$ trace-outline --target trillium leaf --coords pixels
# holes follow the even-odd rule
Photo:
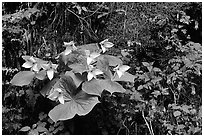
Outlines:
[[[57,122],[59,120],[65,120],[73,118],[77,113],[79,116],[88,114],[93,108],[98,102],[99,104],[98,97],[89,95],[83,91],[80,91],[79,93],[72,97],[73,98],[69,101],[64,103],[65,104],[60,104],[54,107],[49,113],[49,117],[55,122]]]
[[[75,84],[78,88],[82,82],[86,80],[86,77],[82,75],[79,73],[73,73],[72,71],[68,71],[64,74],[67,76],[71,76],[74,81]]]
[[[107,60],[110,66],[116,66],[122,64],[122,60],[117,57],[109,55],[103,55],[104,59],[108,59]]]
[[[88,70],[87,66],[83,64],[80,64],[76,63],[78,64],[73,64],[69,65],[70,69],[71,67],[72,69],[75,73],[79,73],[82,74],[84,72],[88,71]]]
[[[33,79],[35,75],[35,73],[31,71],[22,71],[18,73],[13,77],[12,81],[11,79],[11,84],[16,86],[20,86],[29,85],[30,83]]]
[[[53,79],[46,84],[42,89],[40,92],[43,96],[46,96],[49,91],[50,93],[50,91],[57,81],[59,81],[59,78],[55,78]]]
[[[137,77],[127,72],[123,72],[125,73],[119,78],[118,74],[117,76],[116,74],[115,77],[111,80],[114,81],[123,81],[130,82],[134,82],[134,79]]]
[[[97,61],[97,68],[98,68],[103,71],[105,75],[104,74],[105,78],[111,79],[113,77],[112,73],[109,68],[109,63],[106,57],[105,59],[102,55],[101,59],[99,56],[99,59]]]
[[[92,79],[91,81],[87,81],[82,84],[82,90],[89,94],[94,95],[102,96],[101,95],[101,94],[104,89],[101,85],[100,82],[100,80]]]
[[[102,87],[106,90],[110,92],[111,94],[115,92],[125,93],[123,92],[127,91],[122,87],[123,86],[118,83],[110,80],[100,80],[100,83],[99,83],[101,87]]]
[[[78,50],[81,51],[88,50],[92,53],[93,52],[99,52],[100,49],[99,48],[97,43],[90,43],[92,44],[87,44],[79,46],[77,46]]]
[[[32,64],[34,63],[26,61],[22,66],[22,67],[26,68],[30,68],[34,65]]]
[[[46,76],[46,71],[45,70],[41,70],[41,71],[35,74],[35,77],[40,80],[43,80]]]

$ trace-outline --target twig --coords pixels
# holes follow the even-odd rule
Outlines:
[[[154,134],[152,126],[152,123],[150,119],[150,127],[152,134],[153,136]]]
[[[122,125],[119,129],[117,133],[117,135],[118,135],[120,131],[124,126],[127,132],[126,134],[129,135],[129,130],[125,124],[126,118],[125,119],[122,123]]]
[[[101,9],[102,5],[103,7],[104,1],[99,7],[99,8],[95,10],[92,14],[85,16],[84,19],[89,17],[93,15],[100,9]]]
[[[153,134],[147,121],[144,115],[144,111],[142,111],[142,115],[145,122],[151,135],[153,135]]]

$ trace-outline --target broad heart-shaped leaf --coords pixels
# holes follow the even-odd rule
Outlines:
[[[45,79],[46,75],[46,71],[44,70],[40,70],[42,71],[37,72],[35,75],[36,78],[40,80],[41,80]]]
[[[86,80],[86,76],[82,75],[78,73],[73,73],[72,71],[68,71],[64,74],[67,76],[71,76],[74,81],[75,84],[78,88],[82,82]]]
[[[67,120],[73,118],[77,113],[79,116],[88,114],[93,108],[98,102],[99,104],[98,97],[90,95],[89,95],[83,91],[80,91],[79,93],[72,97],[72,99],[64,104],[60,104],[54,107],[49,113],[49,117],[55,122],[57,122],[59,120]]]
[[[109,68],[109,63],[107,58],[104,58],[104,56],[100,57],[99,57],[97,61],[97,68],[103,71],[105,75],[104,74],[105,78],[111,79],[113,75],[112,74],[112,73]]]
[[[119,77],[116,73],[114,76],[112,80],[113,81],[123,81],[130,82],[134,82],[134,79],[137,77],[127,72],[123,72],[125,73],[119,78]]]
[[[90,43],[92,44],[87,44],[79,46],[77,46],[77,47],[79,51],[83,51],[84,52],[85,50],[89,50],[92,54],[92,52],[97,52],[98,54],[100,50],[98,44],[96,43]]]
[[[11,84],[16,86],[20,86],[29,85],[30,83],[33,79],[35,75],[35,73],[31,71],[22,71],[18,73],[13,77],[12,81],[11,79]]]
[[[112,93],[117,92],[124,93],[126,91],[119,83],[112,81],[108,79],[104,80],[100,80],[92,79],[94,80],[84,82],[82,85],[82,90],[89,94],[101,96],[101,95],[103,91],[103,90],[107,90],[108,91],[112,94]]]
[[[57,81],[59,81],[59,78],[55,78],[53,79],[46,84],[42,89],[40,92],[43,96],[46,96],[49,91],[50,91]]]
[[[83,64],[81,64],[75,63],[77,64],[73,64],[69,65],[70,69],[71,67],[72,69],[75,73],[79,73],[82,74],[84,72],[88,71],[88,69],[87,65]]]
[[[116,66],[122,64],[122,60],[117,57],[109,55],[103,55],[103,58],[108,60],[109,66]]]
[[[102,80],[101,79],[100,84],[104,89],[108,91],[112,94],[112,93],[117,92],[124,93],[126,90],[122,87],[123,86],[118,83],[110,80]]]
[[[92,81],[87,81],[82,84],[82,90],[89,94],[101,96],[101,94],[104,89],[104,87],[102,87],[100,82],[102,81],[95,79],[90,80]]]

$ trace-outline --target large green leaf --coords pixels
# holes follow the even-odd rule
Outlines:
[[[82,91],[80,91],[77,95],[72,97],[72,99],[64,104],[60,104],[54,107],[49,113],[49,117],[55,122],[57,122],[59,120],[65,120],[73,118],[77,113],[79,116],[88,114],[93,108],[98,102],[99,104],[98,97],[89,95],[86,93]]]
[[[93,52],[97,52],[98,53],[100,49],[99,48],[97,43],[90,43],[92,44],[87,44],[79,46],[77,46],[77,47],[79,51],[83,51],[84,53],[84,50],[88,50],[92,53]]]
[[[97,61],[97,68],[103,71],[105,75],[105,78],[107,78],[111,79],[112,78],[112,74],[109,68],[109,63],[107,58],[105,58],[102,56],[103,57],[99,57]]]
[[[79,73],[73,73],[72,71],[68,71],[64,74],[67,76],[71,76],[74,81],[75,84],[78,88],[82,82],[86,80],[86,76],[82,75]]]
[[[59,81],[59,78],[55,78],[53,79],[46,84],[41,90],[40,93],[44,96],[46,96],[48,92],[52,89],[56,82]]]
[[[78,90],[76,85],[75,84],[75,80],[69,75],[67,75],[68,73],[64,75],[63,75],[57,83],[56,82],[53,88],[55,89],[59,89],[60,88],[62,92],[60,93],[63,94],[63,98],[65,101],[65,103],[64,104],[60,104],[54,107],[49,113],[50,118],[55,122],[59,120],[65,120],[73,118],[76,114],[81,115],[85,115],[89,113],[98,102],[99,104],[98,97],[96,96],[90,95],[81,90]]]
[[[72,69],[75,73],[78,73],[82,74],[84,72],[88,70],[87,65],[76,63],[77,64],[73,64],[69,65],[70,69],[71,67]]]
[[[113,81],[123,81],[130,82],[134,82],[134,79],[137,77],[127,72],[123,72],[125,73],[119,78],[118,74],[117,76],[116,74],[112,80]]]
[[[105,60],[106,58],[108,61],[110,66],[114,66],[122,64],[122,60],[117,57],[109,55],[105,55],[103,56]]]
[[[110,80],[101,80],[100,83],[101,87],[102,87],[106,90],[110,92],[111,94],[115,92],[125,93],[123,92],[127,91],[122,87],[123,86],[118,83]]]
[[[126,91],[119,83],[112,81],[108,79],[104,80],[100,80],[92,79],[94,80],[84,82],[82,86],[82,90],[83,90],[87,93],[89,94],[101,96],[101,95],[104,89],[105,90],[106,90],[110,92],[111,94],[115,92],[120,92],[122,93]]]
[[[33,79],[35,75],[35,73],[31,71],[22,71],[18,73],[13,77],[12,81],[11,79],[11,84],[16,86],[20,86],[29,85],[30,83]]]
[[[101,96],[101,94],[104,89],[104,87],[102,87],[100,82],[102,81],[100,80],[92,79],[91,81],[87,81],[82,84],[82,90],[89,94]]]

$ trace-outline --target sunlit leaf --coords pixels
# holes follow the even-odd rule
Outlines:
[[[35,77],[40,80],[43,80],[46,76],[46,71],[44,70],[43,70],[39,71],[39,72],[35,74]]]
[[[49,95],[48,94],[53,87],[58,80],[59,82],[59,78],[55,78],[50,81],[44,86],[40,92],[43,96]]]
[[[109,48],[113,47],[115,45],[107,40],[109,39],[106,39],[100,42],[100,43],[103,53]]]
[[[155,91],[150,94],[152,94],[156,97],[160,95],[161,95],[160,91],[156,90],[153,90]]]
[[[82,84],[82,90],[89,94],[101,96],[101,94],[104,89],[104,87],[102,87],[100,83],[101,81],[100,80],[92,79],[91,81],[87,81]]]
[[[104,59],[108,59],[107,60],[109,64],[109,66],[116,66],[122,64],[122,60],[117,57],[109,55],[103,55]]]
[[[26,126],[22,128],[18,131],[28,132],[26,131],[28,131],[32,128],[28,127],[30,126]]]
[[[179,111],[176,111],[172,114],[176,117],[181,115],[181,112]]]
[[[63,103],[65,104],[60,104],[54,107],[49,113],[49,117],[55,122],[59,121],[60,120],[67,120],[73,118],[77,113],[79,116],[88,114],[93,108],[98,102],[99,104],[98,97],[89,95],[86,93],[82,91],[79,92],[79,93],[72,97],[70,101]]]
[[[26,68],[30,68],[34,65],[33,64],[32,62],[25,62],[22,66],[22,67]]]
[[[111,94],[115,92],[125,93],[123,92],[127,91],[122,87],[123,86],[119,84],[119,83],[111,81],[112,80],[101,80],[100,83],[101,87],[102,87],[106,90],[110,92]]]
[[[138,86],[137,90],[139,90],[143,89],[143,85],[139,85],[141,86]]]
[[[78,88],[82,82],[86,80],[86,77],[85,76],[80,74],[81,73],[74,73],[71,71],[66,71],[65,75],[67,76],[71,76],[74,81],[75,84]]]
[[[92,78],[96,78],[97,75],[103,74],[104,73],[100,70],[98,69],[94,69],[90,71],[89,70],[87,77],[87,78],[89,82]]]
[[[134,79],[137,77],[127,72],[124,72],[122,76],[121,75],[120,79],[118,75],[114,75],[116,76],[111,80],[114,81],[123,81],[130,82],[134,82]]]
[[[72,68],[73,72],[82,74],[84,72],[88,71],[88,67],[86,65],[82,64],[75,63],[77,64],[72,64],[68,66],[71,68]]]
[[[119,66],[119,65],[112,70],[116,71],[116,73],[117,73],[119,78],[123,75],[125,71],[127,71],[130,67],[126,65]]]
[[[13,77],[12,81],[11,79],[11,84],[16,86],[20,86],[29,85],[30,83],[33,79],[35,75],[35,73],[31,71],[22,71],[18,73]]]

